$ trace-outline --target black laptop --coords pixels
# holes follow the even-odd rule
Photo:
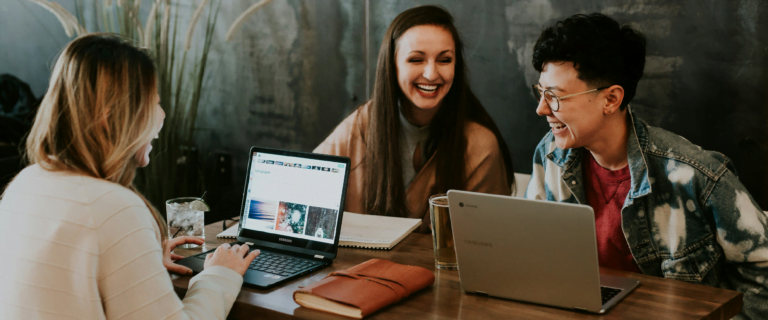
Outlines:
[[[337,253],[350,164],[350,158],[309,153],[252,147],[249,154],[249,162],[240,215],[237,240],[239,244],[248,244],[251,249],[258,249],[262,252],[253,262],[244,276],[244,285],[260,288],[270,288],[331,264]],[[210,251],[183,259],[176,263],[192,268],[195,273],[202,272],[205,256]]]

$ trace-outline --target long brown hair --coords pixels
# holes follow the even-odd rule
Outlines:
[[[77,38],[66,46],[56,62],[50,81],[48,90],[42,101],[26,143],[26,156],[30,164],[37,164],[50,171],[70,171],[119,184],[132,190],[144,201],[151,212],[159,228],[162,241],[167,238],[167,227],[159,212],[132,186],[136,170],[139,165],[135,155],[152,137],[160,119],[155,118],[153,101],[157,92],[155,67],[148,53],[133,46],[130,41],[114,34],[91,34]]]
[[[379,53],[376,78],[370,106],[368,131],[365,137],[366,145],[366,171],[364,197],[364,206],[370,214],[403,216],[407,214],[405,191],[403,187],[399,133],[400,129],[398,99],[406,99],[398,85],[395,54],[399,38],[410,28],[421,25],[431,25],[440,26],[451,33],[456,47],[455,74],[452,87],[443,99],[442,104],[430,124],[430,133],[425,150],[426,158],[434,154],[436,162],[436,180],[437,192],[445,192],[450,189],[464,189],[466,185],[465,166],[466,162],[467,140],[465,129],[468,121],[476,122],[492,131],[496,137],[505,164],[508,184],[513,184],[514,174],[510,153],[497,126],[469,87],[469,74],[464,60],[463,45],[453,21],[453,17],[445,10],[436,6],[427,5],[406,10],[397,16],[386,31]]]

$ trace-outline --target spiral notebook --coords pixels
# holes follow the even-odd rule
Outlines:
[[[405,218],[382,216],[358,214],[344,211],[339,246],[390,250],[409,234],[421,225],[421,219]],[[218,234],[216,238],[237,238],[238,225],[236,224]]]
[[[396,245],[404,238],[421,225],[421,219],[406,218],[358,214],[344,211],[339,245],[346,247],[353,247],[375,249],[383,249],[387,250],[391,249]]]
[[[224,231],[218,234],[217,233],[217,238],[232,239],[236,239],[237,237],[238,225],[237,223],[232,226],[228,228]]]

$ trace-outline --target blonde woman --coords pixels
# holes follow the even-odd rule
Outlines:
[[[243,275],[251,261],[259,254],[256,249],[248,255],[248,247],[223,245],[206,258],[204,271],[190,280],[188,293],[183,301],[177,297],[166,269],[184,273],[188,271],[173,263],[171,249],[191,239],[168,240],[163,219],[132,186],[136,168],[148,165],[152,139],[159,133],[164,117],[157,94],[155,69],[149,56],[118,36],[105,34],[82,36],[66,46],[54,68],[48,90],[38,112],[26,146],[30,166],[24,169],[7,188],[0,203],[0,254],[5,258],[0,267],[0,319],[187,319],[225,319],[240,289]]]

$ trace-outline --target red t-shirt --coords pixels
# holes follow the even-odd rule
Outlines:
[[[599,265],[605,267],[639,273],[642,273],[634,260],[627,242],[623,234],[621,223],[621,210],[631,186],[631,178],[628,166],[618,170],[612,171],[601,167],[595,160],[589,151],[585,151],[585,161],[583,167],[587,202],[594,210],[595,218]]]

